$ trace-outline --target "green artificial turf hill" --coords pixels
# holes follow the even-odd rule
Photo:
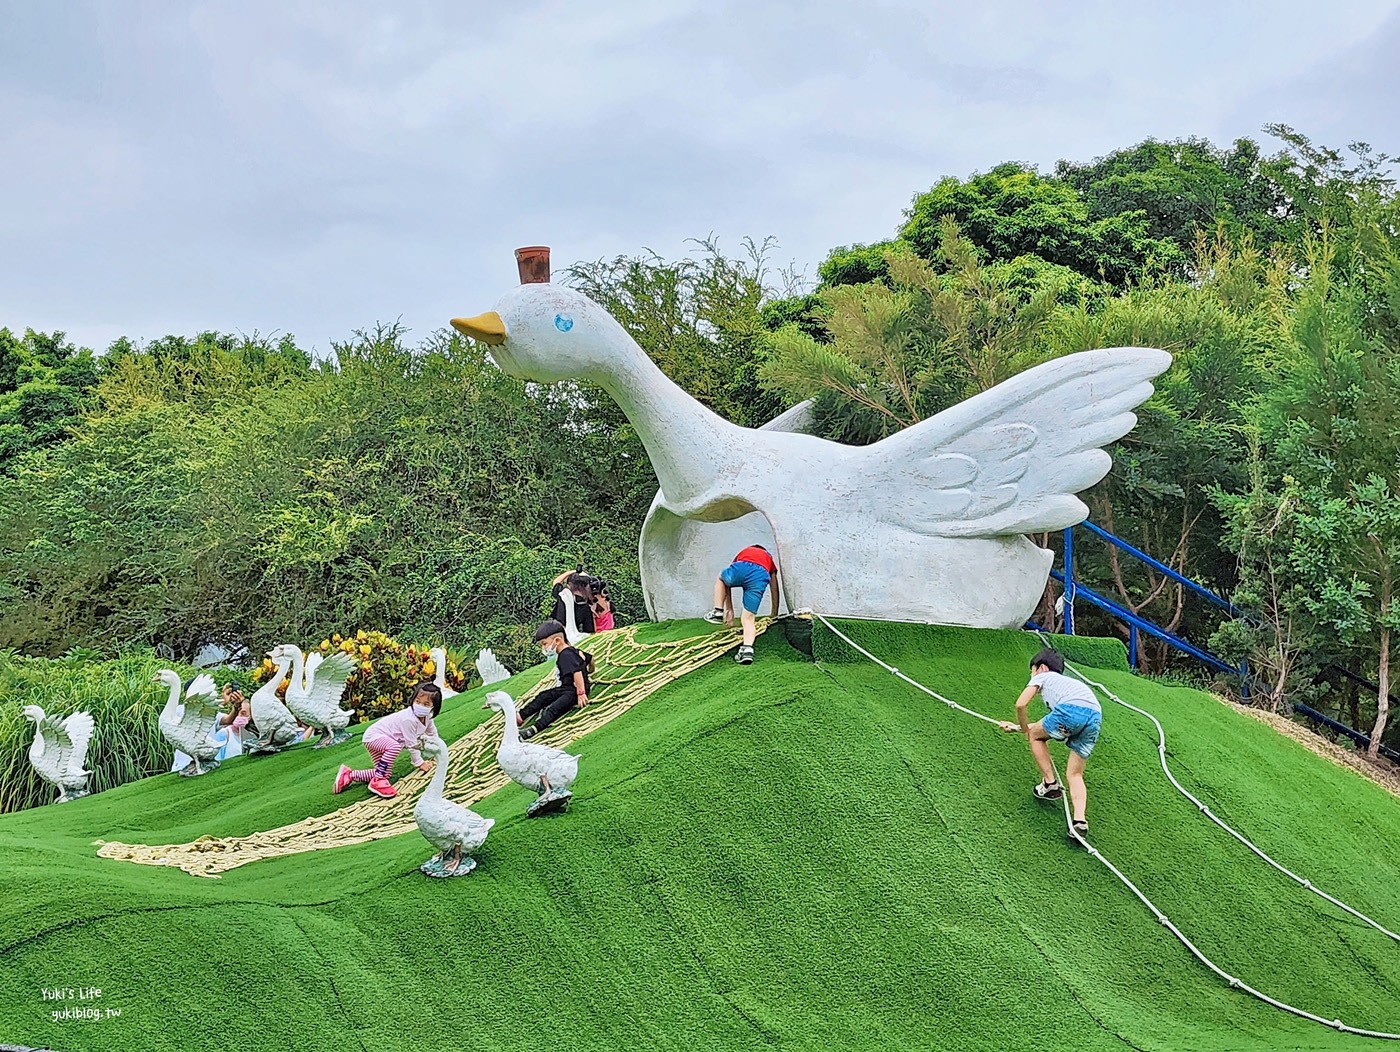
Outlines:
[[[336,764],[361,755],[359,744],[233,762],[205,778],[156,777],[69,804],[0,817],[0,1041],[82,1050],[762,1049],[1358,1049],[1380,1045],[1285,1015],[1227,987],[1201,967],[1098,862],[1066,845],[1059,806],[1036,803],[1025,741],[950,710],[866,661],[818,625],[814,663],[770,630],[750,668],[722,659],[676,681],[577,744],[584,760],[568,815],[526,821],[527,791],[511,785],[476,806],[498,821],[470,877],[431,882],[416,871],[431,850],[416,832],[383,841],[253,863],[214,880],[94,856],[93,838],[161,843],[268,828],[363,797],[328,792]],[[1400,947],[1268,869],[1172,791],[1158,769],[1149,721],[1105,701],[1105,728],[1089,769],[1092,838],[1209,956],[1267,993],[1354,1025],[1400,1031]],[[1110,687],[1163,720],[1178,776],[1209,805],[1285,863],[1389,926],[1400,924],[1400,800],[1203,694],[1134,677],[1116,644],[1075,640],[1070,654]],[[879,656],[972,709],[1008,717],[1038,640],[1024,633],[842,623]],[[452,738],[483,718],[476,690],[449,703],[439,725]],[[53,987],[102,990],[91,1001],[44,1001]],[[94,1008],[111,1017],[51,1020],[63,1008]]]

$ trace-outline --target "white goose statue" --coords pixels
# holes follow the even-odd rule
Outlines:
[[[282,679],[287,677],[292,661],[290,655],[278,647],[266,655],[276,663],[275,673],[249,698],[252,718],[259,731],[259,738],[245,746],[245,751],[250,757],[279,752],[298,741],[302,732],[294,715],[277,696],[277,689]]]
[[[511,673],[496,656],[492,650],[483,648],[478,653],[476,661],[476,667],[484,685],[490,685],[510,678]]]
[[[577,622],[576,604],[572,593],[566,589],[564,599],[562,603],[565,615],[564,627],[566,640],[570,646],[575,646],[592,635],[589,633],[581,631]]]
[[[483,707],[503,712],[504,722],[502,742],[497,752],[497,761],[502,770],[515,782],[540,794],[527,808],[527,816],[534,817],[566,808],[572,795],[569,788],[577,777],[579,756],[535,742],[522,742],[519,737],[514,700],[504,690],[487,693]]]
[[[429,785],[415,804],[414,816],[421,833],[440,853],[420,866],[421,872],[434,877],[450,877],[467,875],[476,867],[475,860],[466,856],[482,846],[496,820],[483,817],[466,807],[445,798],[444,791],[450,757],[447,746],[439,737],[427,737],[420,744],[422,755],[435,761],[435,768]]]
[[[65,717],[47,715],[39,705],[25,705],[20,713],[35,723],[35,737],[29,752],[30,764],[41,779],[57,788],[59,794],[56,802],[61,803],[77,799],[88,794],[88,783],[91,773],[84,766],[94,726],[94,719],[87,712],[78,712]]]
[[[212,737],[221,713],[217,687],[211,676],[204,674],[196,676],[182,694],[182,680],[176,671],[165,669],[157,673],[152,682],[164,684],[169,691],[166,703],[158,718],[158,727],[163,737],[178,750],[191,756],[190,763],[178,773],[189,778],[218,769],[220,762],[217,757],[221,744]]]
[[[445,648],[440,647],[430,649],[430,656],[434,663],[434,677],[433,681],[438,687],[444,701],[456,696],[460,693],[448,686],[446,681],[447,659]]]
[[[615,319],[582,293],[546,282],[521,285],[507,293],[489,313],[451,320],[455,330],[489,345],[491,357],[508,375],[543,383],[580,379],[600,385],[617,401],[645,445],[662,491],[643,530],[640,557],[645,599],[653,618],[695,616],[706,605],[715,576],[742,546],[762,542],[776,554],[790,608],[816,608],[831,614],[996,627],[1020,627],[1041,596],[1053,556],[1023,535],[1057,530],[1083,520],[1088,510],[1075,495],[1103,478],[1112,464],[1103,447],[1126,434],[1137,422],[1132,410],[1152,394],[1151,379],[1169,367],[1172,357],[1159,349],[1125,348],[1085,351],[1044,363],[875,444],[854,447],[784,430],[755,430],[731,424],[704,407],[662,373]],[[756,513],[764,530],[696,545],[697,531]]]
[[[346,729],[354,717],[354,712],[340,708],[347,681],[355,670],[355,663],[348,655],[338,651],[323,659],[319,653],[313,653],[317,661],[304,660],[303,652],[293,644],[280,644],[269,653],[275,662],[287,657],[291,662],[290,682],[285,693],[285,707],[297,718],[307,725],[321,730],[322,735],[313,748],[320,748],[345,741],[348,736]]]

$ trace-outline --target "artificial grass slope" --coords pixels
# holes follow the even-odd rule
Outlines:
[[[573,811],[559,818],[525,821],[526,792],[512,785],[476,807],[499,820],[472,876],[432,883],[415,871],[431,851],[418,835],[247,865],[216,881],[94,857],[93,836],[163,842],[264,828],[339,805],[326,786],[335,765],[359,746],[235,762],[205,779],[154,778],[71,804],[1,818],[0,1038],[63,1049],[320,1048],[931,1048],[1358,1048],[1370,1043],[1285,1016],[1226,988],[1192,960],[1097,862],[1065,846],[1059,810],[1036,804],[1024,742],[950,710],[888,675],[818,628],[815,666],[770,632],[750,669],[721,660],[672,684],[577,745],[584,758]],[[1157,767],[1150,723],[1106,701],[1105,731],[1090,767],[1092,837],[1209,955],[1270,993],[1356,1025],[1400,1028],[1400,948],[1268,870],[1170,790]],[[1285,862],[1384,922],[1400,922],[1400,869],[1395,860],[1400,804],[1376,787],[1201,694],[1133,678],[1116,647],[1076,640],[1070,656],[1164,722],[1178,774],[1213,807]],[[970,708],[1007,715],[1038,640],[1024,634],[857,623],[842,626],[883,658]],[[40,987],[96,986],[119,1018],[51,1023]],[[481,717],[479,690],[451,702],[439,725],[456,737]]]

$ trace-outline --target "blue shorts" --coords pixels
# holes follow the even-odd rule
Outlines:
[[[720,580],[729,588],[739,587],[743,589],[743,608],[756,616],[771,576],[767,570],[757,564],[746,562],[735,562],[720,573]]]
[[[1070,749],[1085,759],[1089,757],[1099,736],[1101,725],[1101,711],[1084,706],[1071,704],[1062,704],[1053,709],[1041,722],[1042,727],[1051,738],[1065,742]]]

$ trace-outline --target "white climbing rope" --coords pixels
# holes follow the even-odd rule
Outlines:
[[[1153,714],[1125,701],[1104,685],[1090,678],[1066,661],[1066,667],[1087,684],[1101,692],[1118,704],[1149,719],[1157,729],[1159,762],[1166,777],[1179,793],[1192,802],[1202,814],[1241,843],[1262,860],[1300,885],[1357,919],[1369,925],[1393,940],[1400,942],[1400,935],[1363,913],[1319,888],[1310,880],[1299,875],[1277,861],[1250,840],[1219,817],[1203,802],[1183,786],[1174,775],[1167,762],[1165,733],[1161,724]]]
[[[1349,1026],[1338,1019],[1329,1019],[1272,997],[1224,970],[1208,957],[1120,870],[1082,835],[1073,829],[1067,792],[1062,797],[1067,831],[1074,840],[1118,878],[1153,915],[1158,922],[1169,930],[1195,958],[1234,989],[1240,990],[1275,1008],[1344,1033],[1389,1040],[1400,1040],[1400,1034]],[[962,706],[909,677],[893,666],[883,661],[855,642],[838,629],[820,613],[813,611],[813,615],[829,630],[857,651],[906,682],[954,709],[999,727],[1001,722]],[[1161,726],[1157,724],[1164,768],[1165,736]],[[1370,922],[1389,936],[1393,933]],[[1363,919],[1369,920],[1355,911],[1348,910]],[[1142,710],[1136,710],[1144,714],[1157,721]],[[1172,777],[1172,782],[1180,789],[1179,785]],[[1323,896],[1336,903],[1330,896]]]

